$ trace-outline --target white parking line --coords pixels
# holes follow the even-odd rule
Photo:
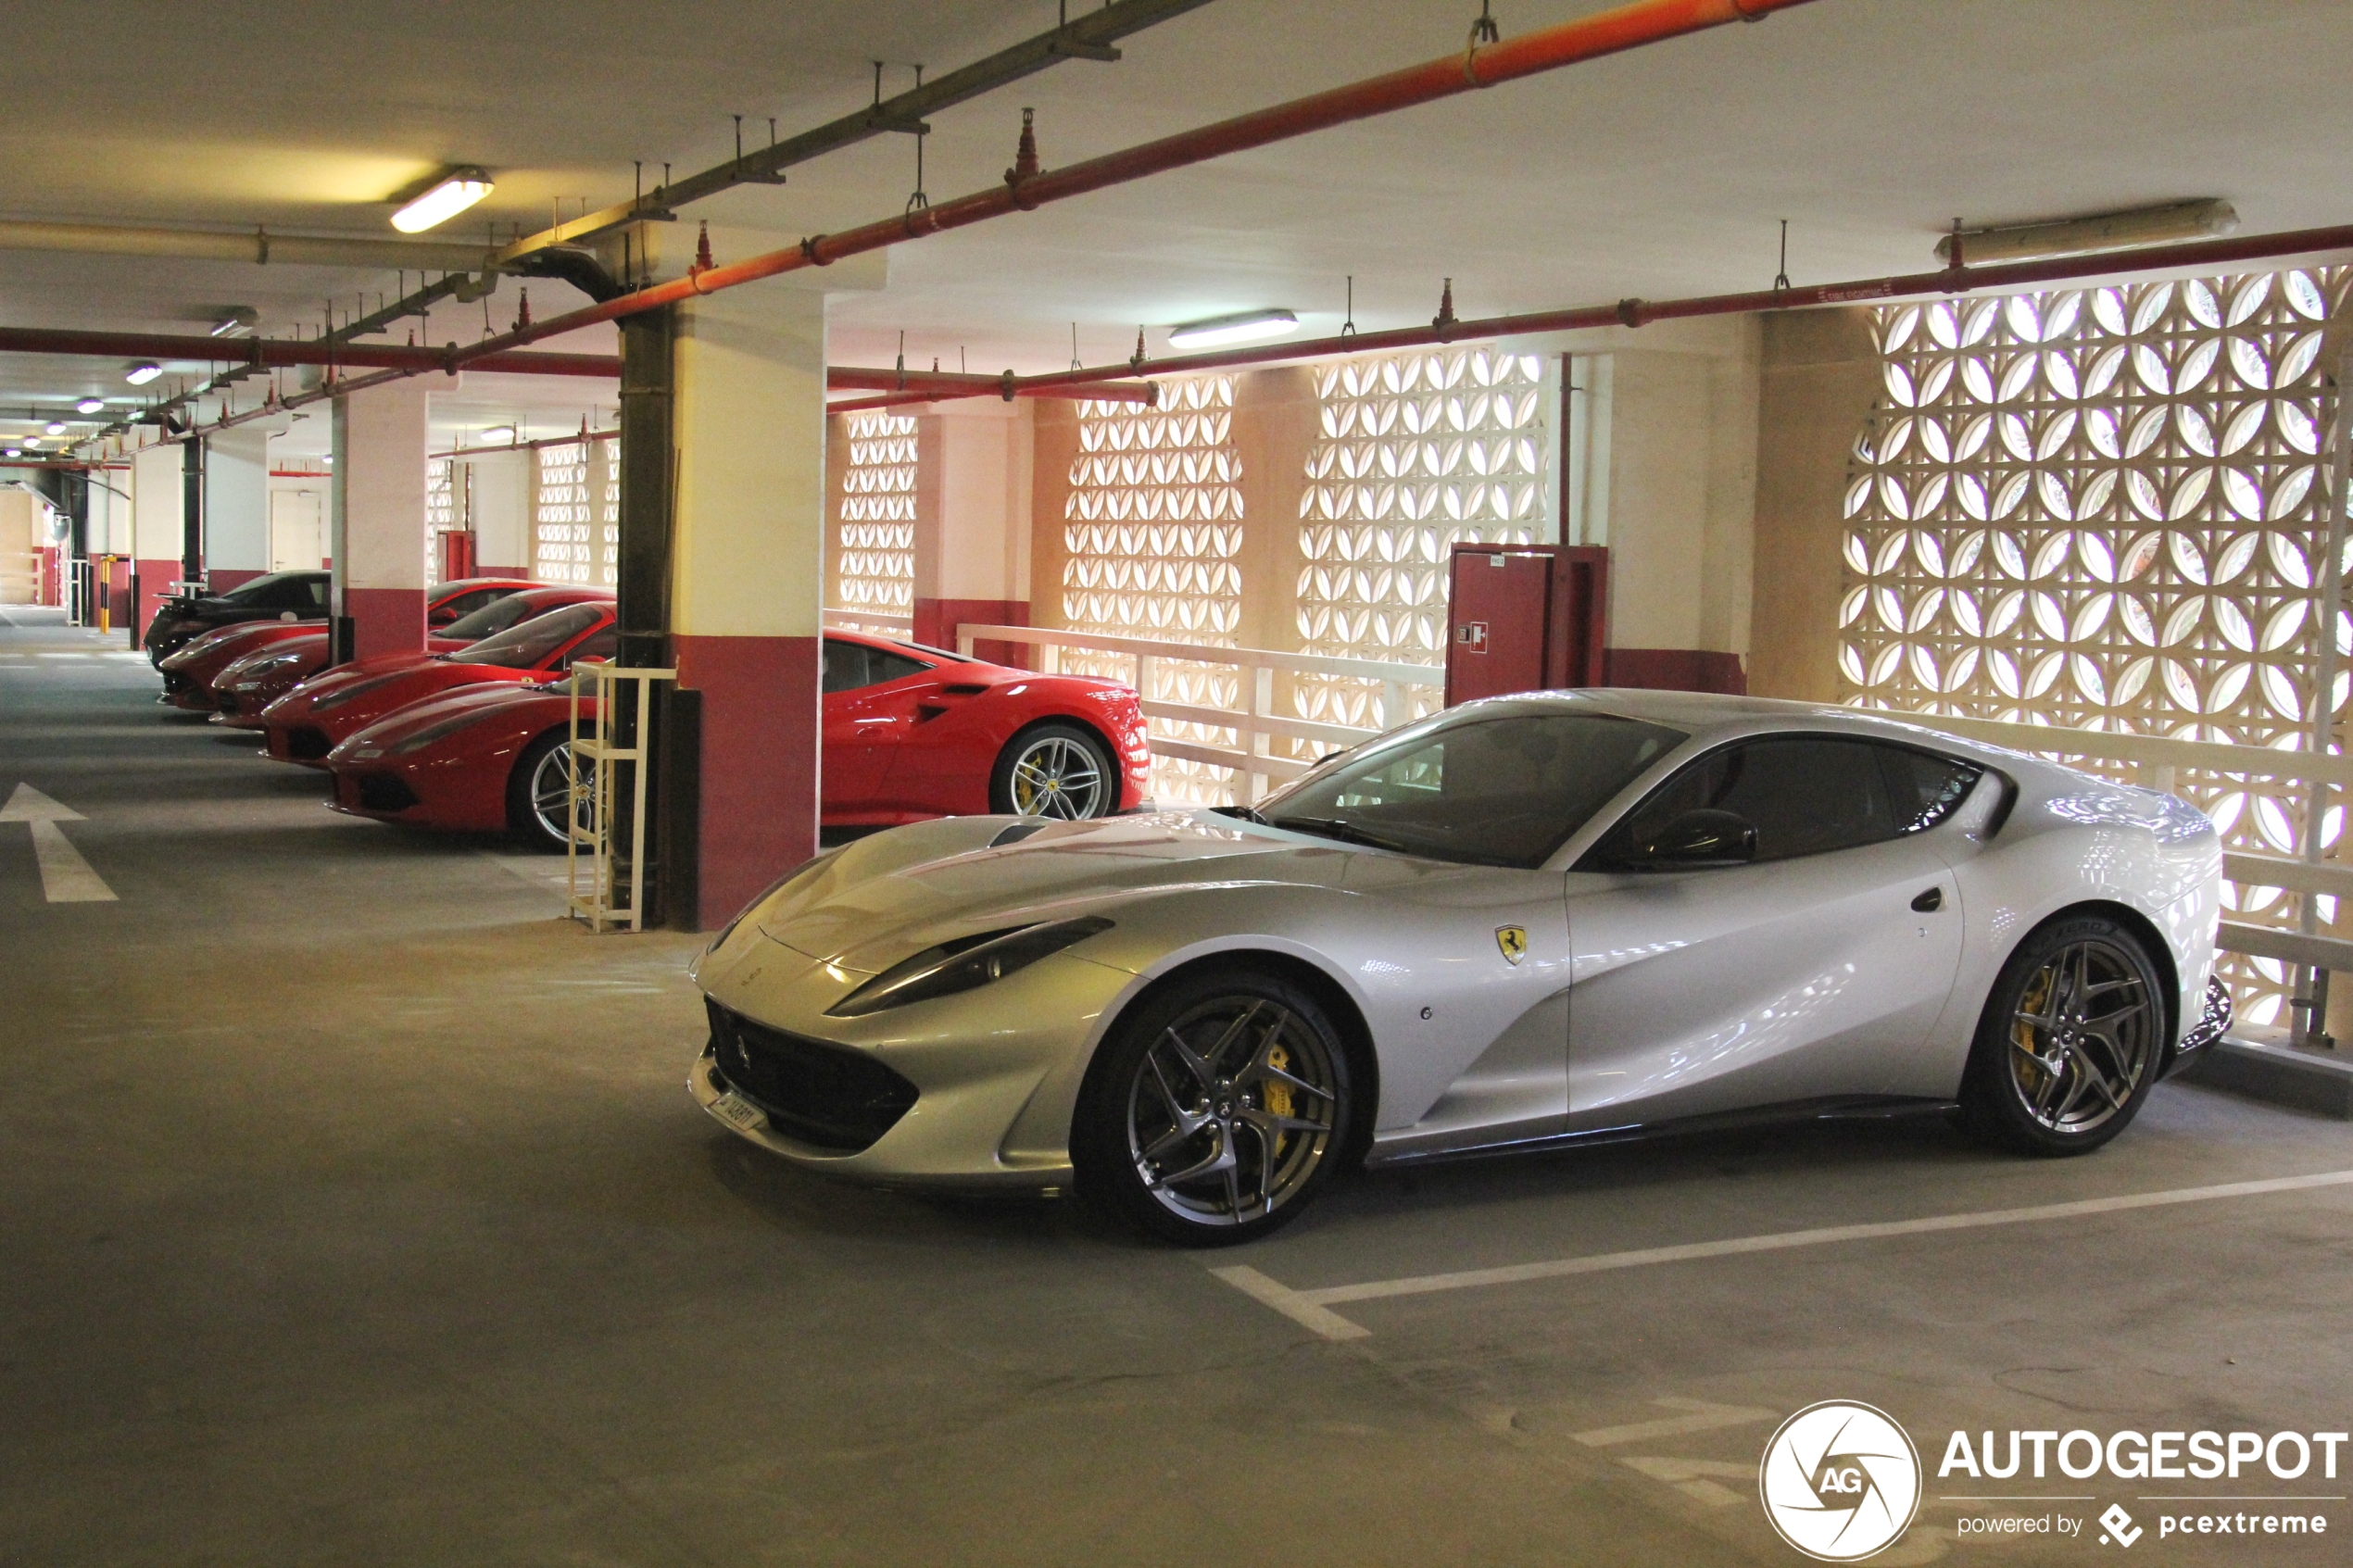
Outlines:
[[[2309,1174],[2018,1208],[1821,1228],[1302,1290],[1290,1287],[1247,1265],[1211,1268],[1212,1274],[1330,1340],[1367,1337],[1371,1331],[1328,1309],[1335,1304],[1438,1293],[1815,1246],[2041,1222],[2189,1203],[2353,1185],[2353,1169]]]

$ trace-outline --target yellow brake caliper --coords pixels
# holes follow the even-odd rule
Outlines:
[[[2028,1085],[2031,1090],[2039,1090],[2041,1077],[2047,1074],[2032,1025],[2021,1018],[2013,1022],[2013,1039],[2033,1064],[2029,1070],[2035,1077]],[[2021,999],[2020,1011],[2039,1013],[2044,1010],[2053,987],[2052,972],[2047,968],[2038,973],[2029,990]]]
[[[1278,1079],[1271,1077],[1265,1081],[1264,1095],[1265,1109],[1274,1115],[1288,1118],[1293,1115],[1292,1089],[1290,1085]],[[1287,1071],[1290,1060],[1287,1051],[1277,1045],[1269,1050],[1267,1058],[1268,1066],[1277,1072]],[[1289,1137],[1289,1134],[1280,1134],[1277,1139],[1277,1154],[1280,1154]]]

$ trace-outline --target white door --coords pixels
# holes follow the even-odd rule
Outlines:
[[[271,571],[275,571],[294,570],[317,571],[324,560],[320,492],[306,490],[276,490],[271,494]]]
[[[1576,957],[1570,998],[1569,1127],[1581,1130],[1818,1100],[1887,1096],[1938,1098],[1953,1092],[1924,1047],[1954,988],[1964,930],[1957,884],[1935,832],[1976,782],[1976,769],[1908,749],[1831,736],[1778,736],[1737,744],[1696,760],[1647,798],[1568,879],[1569,930]],[[1671,821],[1692,809],[1730,811],[1756,828],[1756,860],[1710,869],[1600,870],[1588,865],[1628,862]]]

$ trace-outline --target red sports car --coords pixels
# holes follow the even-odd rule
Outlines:
[[[926,646],[836,631],[824,636],[822,822],[830,826],[894,823],[949,814],[1003,813],[1072,818],[1102,816],[1146,802],[1151,758],[1137,693],[1113,682],[1002,668]],[[339,811],[448,830],[494,832],[511,829],[548,847],[562,847],[573,761],[564,684],[476,686],[409,705],[349,735],[326,757]],[[584,699],[584,723],[595,709]]]
[[[288,610],[281,620],[235,623],[204,633],[159,661],[165,683],[165,700],[191,711],[213,712],[222,707],[216,679],[232,665],[265,648],[296,639],[308,639],[323,658],[327,635],[316,621],[303,622]],[[483,612],[535,584],[523,580],[480,578],[444,583],[429,592],[426,608],[430,646],[435,651],[462,646],[514,622],[484,618]],[[463,621],[472,633],[451,643]]]
[[[328,646],[324,633],[312,631],[310,642],[291,641],[258,650],[220,671],[212,680],[216,722],[245,729],[263,729],[262,713],[275,701],[327,667]],[[610,602],[612,596],[605,590],[566,585],[528,585],[508,594],[431,633],[427,640],[427,654],[453,653],[553,608],[582,603]],[[379,669],[420,661],[422,655],[386,655],[367,662]]]
[[[459,687],[483,684],[543,682],[566,671],[574,659],[610,659],[616,649],[615,604],[609,598],[555,608],[452,654],[392,656],[342,666],[312,678],[270,705],[261,715],[270,757],[320,768],[336,743],[396,709]]]

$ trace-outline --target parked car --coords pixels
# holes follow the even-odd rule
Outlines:
[[[233,623],[201,634],[157,663],[165,677],[165,701],[188,710],[211,712],[220,709],[220,696],[212,679],[235,661],[264,647],[305,637],[315,643],[319,660],[312,668],[323,668],[328,635],[314,623],[295,620]],[[522,618],[511,609],[504,619],[491,613],[497,606],[535,585],[524,579],[467,579],[442,583],[426,593],[428,649],[438,651],[465,646]]]
[[[2214,969],[2222,860],[2213,824],[2180,799],[1851,709],[1669,692],[1600,691],[1495,698],[1461,706],[1322,762],[1259,805],[1058,823],[996,816],[903,826],[823,856],[753,903],[696,964],[713,1031],[688,1088],[731,1131],[800,1165],[884,1183],[1076,1187],[1153,1234],[1193,1244],[1243,1241],[1288,1222],[1345,1165],[1628,1136],[1760,1118],[1955,1108],[1989,1140],[2034,1155],[2096,1149],[2130,1123],[2157,1082],[2219,1037],[2231,1010]]]
[[[263,651],[221,671],[214,680],[216,722],[238,728],[261,729],[261,715],[271,704],[327,667],[328,645],[323,633],[312,633],[311,642],[292,642]],[[533,585],[497,598],[428,635],[424,654],[383,655],[365,662],[374,671],[417,662],[429,654],[453,653],[551,609],[573,604],[611,602],[610,592],[571,585]]]
[[[1149,787],[1150,755],[1137,694],[1116,683],[1012,670],[916,645],[846,632],[825,634],[822,820],[828,825],[853,825],[964,812],[1025,811],[1057,818],[1099,817],[1142,803]],[[562,847],[573,769],[568,688],[561,684],[476,685],[408,705],[348,735],[327,755],[338,810],[444,830],[515,831],[548,847]]]
[[[220,595],[188,596],[163,602],[147,628],[142,643],[151,662],[157,664],[201,633],[225,624],[263,620],[322,621],[328,616],[331,573],[322,570],[272,572],[246,582]]]
[[[398,655],[337,667],[305,681],[266,708],[260,716],[270,757],[320,768],[337,742],[399,708],[458,687],[476,684],[541,682],[566,670],[575,659],[610,659],[617,646],[614,602],[601,597],[552,609],[455,652],[431,655]]]

